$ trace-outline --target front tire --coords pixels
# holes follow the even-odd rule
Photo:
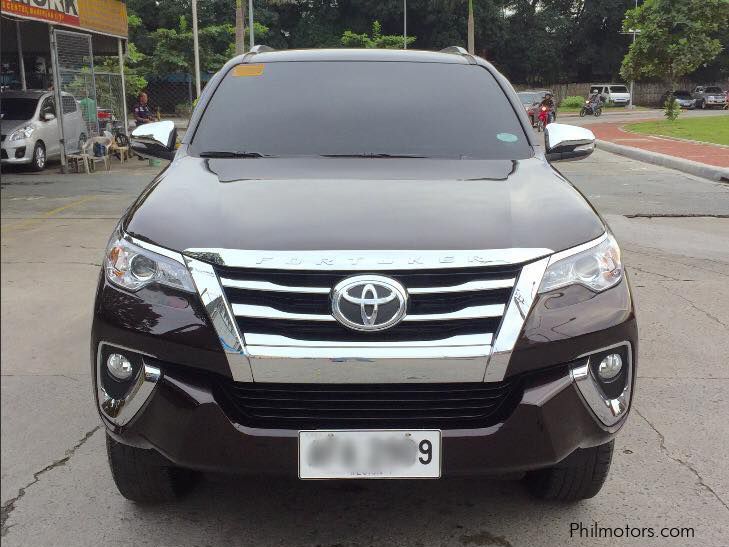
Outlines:
[[[600,491],[608,475],[611,463],[614,446],[614,440],[605,444],[586,449],[578,449],[562,461],[552,467],[529,472],[525,478],[528,488],[533,495],[541,499],[568,502],[572,502],[593,497]]]
[[[580,118],[581,117],[584,117],[586,115],[587,111],[585,107],[582,107],[579,113]]]
[[[173,501],[179,498],[191,490],[194,485],[196,473],[192,471],[172,466],[153,450],[147,450],[125,445],[114,440],[107,433],[106,442],[108,459],[113,479],[120,493],[127,499],[140,503],[157,503]]]
[[[45,168],[46,162],[46,150],[44,145],[41,141],[37,141],[34,147],[31,163],[31,169],[37,172],[41,171]]]

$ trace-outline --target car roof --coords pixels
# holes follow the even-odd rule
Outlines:
[[[36,99],[49,92],[45,90],[27,90],[25,91],[17,90],[2,91],[2,98],[32,98]]]
[[[20,90],[6,90],[1,93],[3,99],[14,98],[24,98],[37,99],[45,95],[49,94],[54,92],[47,90],[28,90],[24,91]],[[62,96],[68,96],[73,97],[73,95],[67,92],[61,91]]]
[[[291,50],[282,50],[264,51],[256,53],[251,57],[247,57],[250,53],[241,55],[239,60],[257,63],[297,61],[388,61],[460,64],[472,64],[470,56],[466,55],[418,50],[368,49],[293,49]]]

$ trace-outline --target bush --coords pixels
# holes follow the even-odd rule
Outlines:
[[[678,117],[680,113],[680,108],[673,94],[669,94],[664,105],[664,116],[670,121],[675,121]]]
[[[580,96],[568,96],[563,99],[560,104],[561,107],[568,107],[577,108],[581,107],[584,103],[585,99]]]

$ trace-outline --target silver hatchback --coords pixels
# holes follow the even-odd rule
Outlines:
[[[1,164],[30,164],[32,169],[39,171],[44,168],[48,159],[60,157],[60,139],[56,115],[57,111],[53,92],[40,90],[30,91],[5,91],[0,96],[1,115],[0,128],[2,142],[0,152]],[[86,127],[79,104],[71,94],[62,92],[64,134],[68,152],[77,151],[88,136]]]

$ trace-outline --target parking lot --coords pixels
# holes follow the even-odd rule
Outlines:
[[[531,546],[540,545],[685,545],[726,546],[729,536],[729,422],[729,211],[729,186],[598,151],[585,161],[560,164],[560,170],[584,192],[612,227],[621,244],[638,305],[641,338],[637,391],[632,415],[617,441],[612,471],[604,490],[595,498],[575,505],[534,502],[519,482],[478,479],[453,479],[436,481],[304,482],[277,479],[206,476],[192,495],[173,506],[138,507],[118,495],[107,468],[104,441],[91,390],[88,337],[93,297],[103,249],[117,218],[157,171],[136,160],[112,174],[64,176],[49,170],[42,174],[2,173],[2,541],[5,546],[242,545],[378,546],[383,545]],[[589,537],[592,524],[630,531],[627,539]],[[659,537],[664,533],[685,536],[674,540]]]

